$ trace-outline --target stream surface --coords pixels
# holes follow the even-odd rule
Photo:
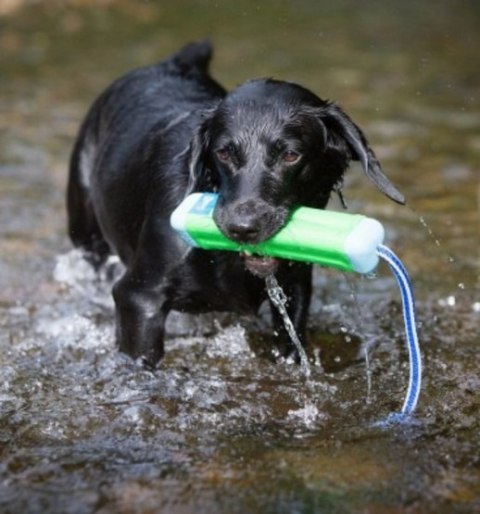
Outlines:
[[[187,0],[180,2],[85,0],[24,2],[9,0],[0,5],[0,513],[241,513],[246,514],[291,513],[480,513],[480,358],[480,61],[480,4],[469,2],[315,0],[211,2]],[[212,73],[229,88],[251,77],[272,76],[302,83],[324,98],[336,99],[364,130],[389,177],[407,197],[408,207],[393,204],[374,189],[355,164],[348,174],[344,191],[350,210],[377,218],[386,226],[387,243],[401,258],[413,279],[425,375],[416,417],[412,423],[385,428],[376,423],[401,407],[409,377],[399,291],[386,264],[370,279],[317,268],[309,327],[311,372],[308,387],[300,366],[277,358],[271,349],[268,309],[257,320],[224,315],[189,317],[176,314],[169,318],[165,360],[153,374],[115,350],[110,278],[122,271],[114,260],[97,277],[67,239],[64,200],[69,155],[80,121],[91,102],[113,79],[131,68],[161,59],[187,42],[209,36],[217,47]],[[335,197],[330,207],[342,208]]]

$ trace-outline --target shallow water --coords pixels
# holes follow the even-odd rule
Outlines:
[[[478,61],[480,8],[473,2],[397,2],[310,1],[286,2],[190,2],[174,3],[73,0],[69,2],[5,2],[0,13],[0,109],[0,512],[24,513],[153,512],[331,513],[480,512],[479,377],[480,266],[479,255],[480,75]],[[107,277],[95,277],[65,236],[64,192],[69,151],[80,120],[93,97],[119,73],[167,54],[185,42],[210,35],[218,48],[213,72],[228,87],[253,76],[270,75],[303,83],[322,96],[337,100],[363,127],[390,177],[407,196],[409,207],[393,205],[370,186],[354,166],[344,191],[351,210],[377,217],[387,226],[387,241],[408,267],[416,290],[420,337],[425,367],[424,385],[414,423],[386,428],[375,423],[401,407],[408,374],[398,290],[385,265],[372,280],[318,268],[310,324],[313,387],[308,388],[300,367],[271,355],[266,311],[259,321],[231,316],[171,317],[166,357],[157,373],[148,372],[114,350],[113,314]],[[119,267],[111,261],[108,276]]]

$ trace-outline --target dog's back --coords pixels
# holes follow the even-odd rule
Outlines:
[[[130,257],[141,227],[142,217],[152,189],[168,182],[168,192],[161,196],[172,201],[163,206],[166,211],[171,210],[184,193],[188,178],[184,161],[187,148],[183,147],[199,124],[202,111],[216,104],[225,94],[225,90],[208,75],[208,66],[213,52],[210,43],[203,42],[188,45],[167,60],[151,66],[137,69],[118,79],[96,100],[82,125],[71,159],[68,192],[69,234],[74,244],[81,247],[89,253],[93,261],[102,262],[111,247],[127,262]],[[153,158],[162,162],[148,162]],[[164,162],[171,162],[172,166],[165,166]]]

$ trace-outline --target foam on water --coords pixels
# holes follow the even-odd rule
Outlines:
[[[109,310],[113,310],[113,300],[109,291],[112,284],[123,272],[124,268],[117,256],[110,256],[107,261],[97,273],[84,257],[82,251],[78,249],[74,249],[57,257],[53,275],[54,280],[74,290],[78,295],[99,306]]]
[[[288,417],[291,421],[300,423],[307,428],[312,429],[318,425],[319,420],[326,419],[327,416],[319,411],[318,406],[310,401],[306,401],[303,407],[296,409],[292,409],[288,411]]]

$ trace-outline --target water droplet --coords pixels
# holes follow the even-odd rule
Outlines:
[[[449,296],[447,297],[439,300],[439,304],[444,307],[451,307],[455,305],[455,297],[453,296]]]
[[[472,306],[472,308],[474,312],[479,313],[480,311],[480,302],[475,302]]]
[[[465,284],[463,283],[459,283],[458,286],[459,289],[464,290],[465,288]]]
[[[435,234],[431,228],[428,224],[423,216],[419,216],[419,220],[422,225],[426,230],[431,239],[432,239],[437,247],[440,247],[441,245],[440,241]]]
[[[456,300],[455,296],[451,295],[450,296],[438,300],[439,305],[443,307],[454,307],[456,304]]]

